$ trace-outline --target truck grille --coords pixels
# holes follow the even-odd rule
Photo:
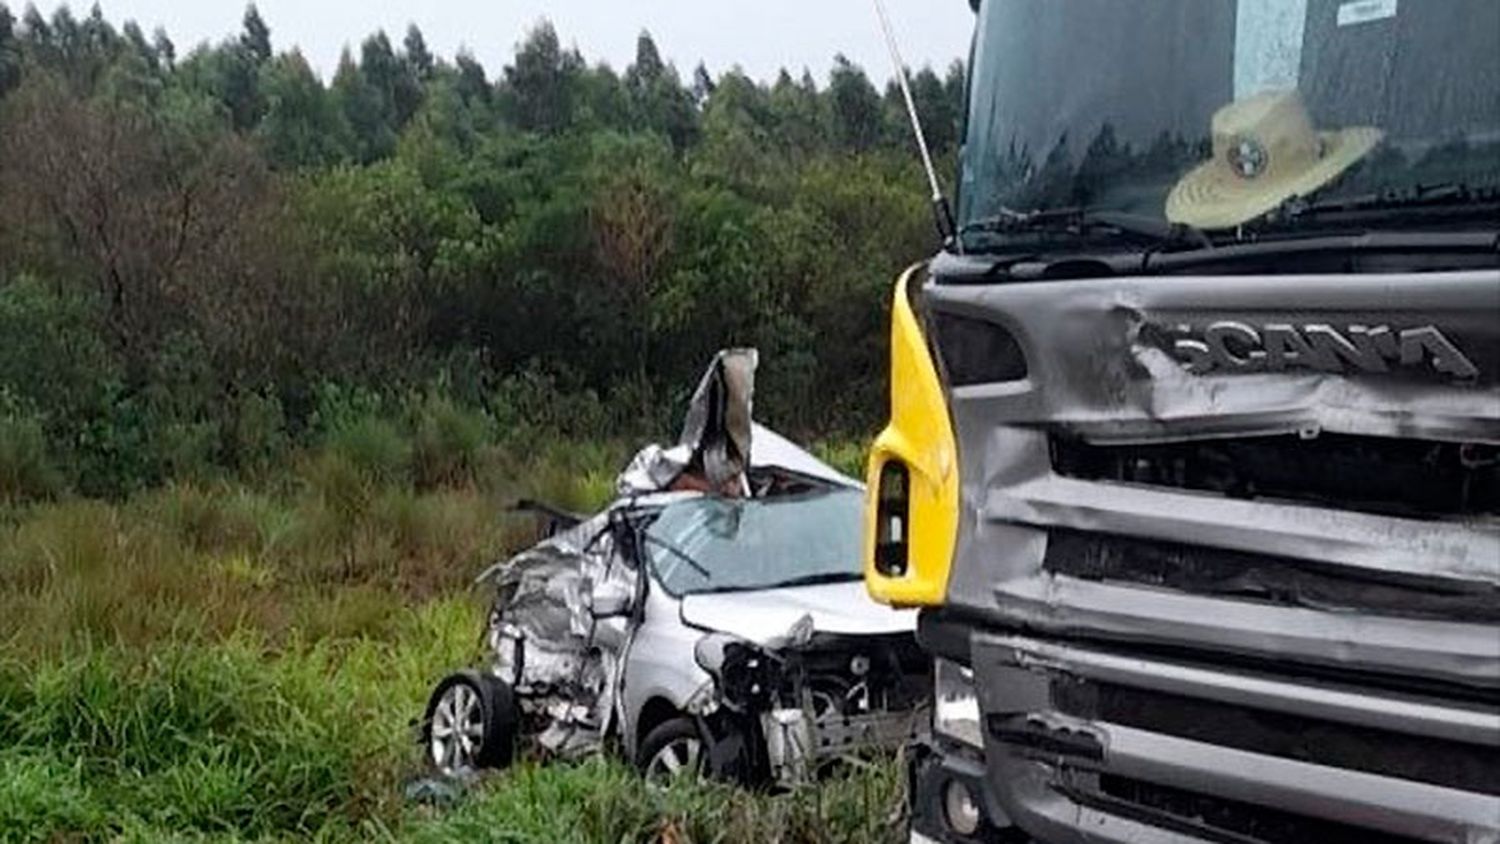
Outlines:
[[[1275,605],[1360,612],[1391,616],[1500,624],[1500,588],[1493,583],[1368,570],[1281,556],[1228,550],[1161,540],[1057,529],[1050,532],[1043,564],[1046,571],[1089,580],[1122,582],[1232,599],[1261,601]]]
[[[1362,827],[1314,818],[1285,811],[1113,775],[1099,777],[1099,792],[1073,791],[1072,796],[1081,802],[1126,815],[1136,815],[1149,822],[1208,838],[1239,844],[1247,840],[1277,844],[1299,844],[1304,841],[1325,844],[1404,844],[1416,840]]]
[[[1191,740],[1330,767],[1353,770],[1485,794],[1500,795],[1500,756],[1493,749],[1437,738],[1419,736],[1210,701],[1109,683],[1058,680],[1053,683],[1053,699],[1060,712],[1080,718],[1098,720]]]
[[[1313,438],[1283,435],[1143,445],[1093,445],[1073,437],[1054,435],[1050,443],[1053,468],[1059,475],[1087,480],[1110,481],[1215,493],[1246,499],[1261,498],[1313,503],[1333,508],[1407,517],[1500,516],[1500,447],[1475,443],[1454,443],[1326,433]]]

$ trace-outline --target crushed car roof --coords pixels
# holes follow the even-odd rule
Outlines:
[[[750,465],[754,468],[778,468],[837,485],[852,488],[863,488],[860,482],[843,474],[773,430],[758,423],[752,423],[752,434]]]

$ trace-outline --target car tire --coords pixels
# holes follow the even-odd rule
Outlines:
[[[710,747],[709,739],[705,736],[694,719],[686,716],[678,716],[659,724],[650,730],[639,744],[634,764],[644,778],[651,782],[665,782],[676,776],[690,775],[701,777],[706,773]]]
[[[475,774],[479,769],[504,767],[513,760],[518,733],[519,716],[513,691],[510,686],[492,675],[472,670],[464,670],[448,676],[437,685],[429,699],[422,725],[422,740],[425,756],[429,765],[446,776],[463,776]]]

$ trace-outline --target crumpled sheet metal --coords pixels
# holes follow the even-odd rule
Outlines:
[[[1027,351],[1028,386],[994,397],[993,418],[1030,426],[1059,425],[1096,443],[1149,442],[1167,437],[1246,436],[1311,432],[1500,443],[1500,323],[1494,319],[1500,272],[1474,271],[1421,274],[1420,282],[1380,273],[1339,276],[1261,276],[1080,279],[1057,283],[994,285],[928,284],[922,293],[933,311],[973,316],[1009,327]],[[1405,365],[1397,359],[1384,361],[1390,370],[1374,378],[1351,364],[1334,373],[1284,361],[1195,374],[1173,350],[1178,339],[1201,336],[1208,325],[1228,322],[1244,325],[1265,334],[1275,327],[1303,332],[1319,327],[1350,335],[1354,326],[1441,330],[1478,370],[1478,378],[1455,378],[1434,359]],[[1272,361],[1265,350],[1245,343],[1242,355]],[[960,388],[977,398],[981,388]]]
[[[598,647],[600,642],[624,643],[628,636],[625,618],[596,619],[592,612],[593,589],[607,581],[617,581],[633,591],[636,574],[623,565],[614,565],[615,548],[609,529],[610,510],[591,519],[487,570],[480,580],[493,580],[501,595],[502,622],[521,631],[521,672],[516,684],[523,701],[539,701],[549,724],[536,739],[549,752],[570,756],[596,750],[610,724],[620,667],[619,650]]]
[[[698,469],[712,488],[721,489],[744,474],[750,463],[753,424],[752,420],[754,377],[758,362],[758,352],[750,347],[718,351],[702,377],[690,401],[678,443],[670,447],[652,444],[639,451],[617,481],[617,490],[621,496],[633,496],[667,489],[689,468]]]
[[[635,496],[666,489],[678,478],[687,467],[692,457],[692,449],[687,446],[677,446],[666,448],[654,443],[646,446],[639,451],[617,478],[616,486],[619,494],[626,497]]]

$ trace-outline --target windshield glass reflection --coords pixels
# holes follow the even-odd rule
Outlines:
[[[970,227],[965,246],[981,250],[1004,236],[973,231],[978,223],[1008,214],[1078,207],[1159,218],[1207,229],[1231,228],[1254,220],[1294,198],[1348,196],[1453,184],[1476,187],[1500,184],[1500,3],[1484,0],[1399,3],[1395,0],[1055,0],[988,0],[981,7],[959,201],[960,224]]]
[[[861,535],[863,496],[858,490],[842,489],[810,495],[748,500],[711,497],[693,498],[668,505],[647,529],[644,551],[656,576],[666,590],[674,595],[767,588],[790,584],[857,579],[861,572]]]

